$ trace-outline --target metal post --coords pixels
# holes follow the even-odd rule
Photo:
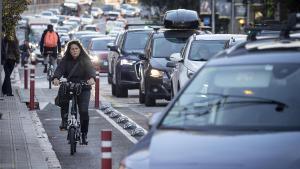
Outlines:
[[[247,21],[246,22],[249,26],[250,20],[250,11],[251,1],[249,0],[247,0]]]
[[[112,139],[112,130],[101,130],[101,159],[101,169],[112,169],[112,143],[111,145]]]
[[[215,0],[212,0],[211,7],[212,5],[212,11],[211,9],[212,16],[211,14],[212,20],[212,33],[215,33]]]
[[[31,69],[30,70],[30,99],[29,106],[29,110],[33,110],[35,109],[35,105],[34,101],[35,91],[34,92],[35,88],[35,69],[33,68]]]
[[[99,97],[100,89],[99,91],[100,86],[99,79],[99,73],[97,70],[96,74],[96,78],[95,89],[95,108],[99,108]]]
[[[0,17],[0,38],[1,36],[0,45],[0,52],[1,54],[2,42],[2,17]],[[2,79],[2,75],[3,67],[1,62],[1,58],[0,60],[0,87],[2,87],[2,82],[3,84]],[[0,6],[0,14],[1,14],[0,16],[2,16],[2,9],[3,1],[1,1]],[[3,96],[2,90],[0,90],[0,97]]]
[[[28,64],[25,64],[24,67],[24,89],[28,89],[28,71],[29,67],[28,69]]]
[[[234,33],[235,28],[234,30],[235,24],[235,19],[234,15],[235,11],[235,7],[234,3],[235,5],[235,0],[232,0],[231,7],[231,33]]]

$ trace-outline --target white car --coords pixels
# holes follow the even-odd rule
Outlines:
[[[93,20],[94,20],[93,16],[89,15],[83,15],[82,14],[81,19],[82,24],[93,24]]]
[[[173,96],[185,85],[197,70],[198,70],[213,56],[224,49],[225,42],[233,37],[237,38],[242,37],[246,38],[246,35],[224,34],[203,34],[199,35],[194,35],[190,37],[185,46],[180,53],[174,53],[170,56],[170,60],[177,64],[171,64],[167,66],[173,67],[174,71],[172,75],[172,80]]]

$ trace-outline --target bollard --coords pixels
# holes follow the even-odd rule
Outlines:
[[[102,151],[101,160],[101,169],[112,169],[112,149],[111,145],[112,135],[112,130],[101,130],[101,153]]]
[[[97,70],[96,75],[95,90],[95,108],[99,108],[99,97],[100,89],[99,91],[100,84],[99,77],[99,73]]]
[[[35,90],[34,92],[35,88],[35,69],[33,68],[31,69],[30,70],[30,97],[29,108],[30,110],[34,110],[35,106],[34,100]]]
[[[25,64],[24,67],[24,89],[28,89],[28,64]]]

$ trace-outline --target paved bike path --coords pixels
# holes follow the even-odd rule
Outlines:
[[[43,125],[51,143],[56,154],[60,162],[63,169],[83,169],[81,168],[91,169],[100,168],[101,162],[101,149],[100,133],[102,129],[112,129],[112,150],[113,168],[118,168],[119,162],[122,158],[128,151],[133,145],[121,132],[114,127],[94,110],[90,110],[90,123],[88,137],[89,143],[87,146],[79,145],[78,144],[77,151],[74,156],[70,156],[70,147],[66,140],[67,135],[67,131],[59,131],[58,127],[60,123],[60,116],[58,107],[49,103],[43,110],[36,111]]]

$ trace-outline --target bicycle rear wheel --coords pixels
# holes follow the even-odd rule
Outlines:
[[[69,127],[69,135],[70,149],[70,154],[73,155],[76,151],[76,132],[75,128],[71,127],[70,129]]]
[[[49,85],[49,89],[53,88],[52,87],[51,78],[52,80],[52,71],[50,65],[48,69],[48,75],[47,73]]]

